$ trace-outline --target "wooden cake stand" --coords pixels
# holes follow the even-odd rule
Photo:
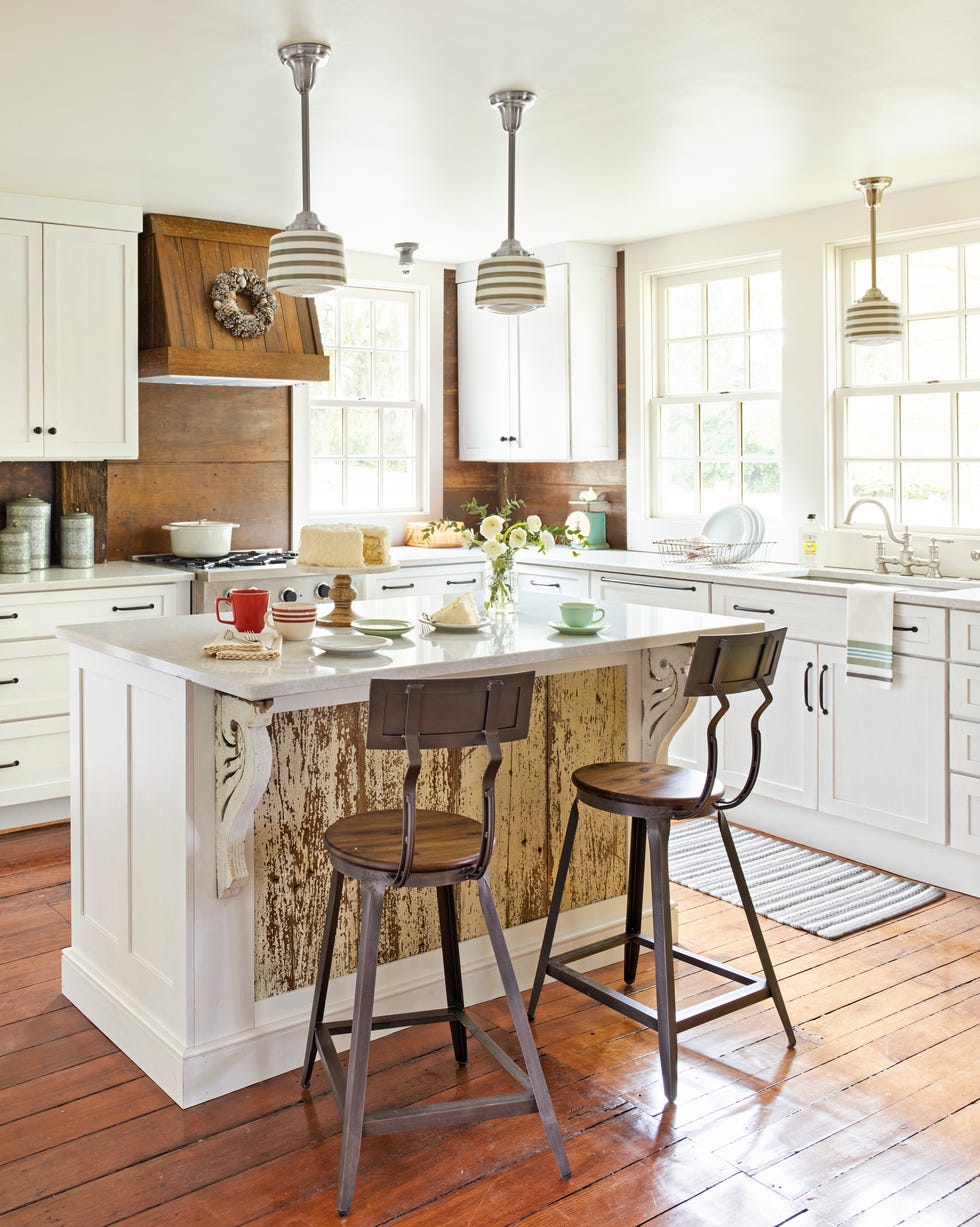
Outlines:
[[[393,564],[356,567],[348,567],[344,570],[335,572],[328,594],[328,599],[333,602],[333,607],[327,614],[318,616],[315,623],[319,626],[349,626],[360,615],[351,607],[358,595],[352,583],[352,575],[386,573],[398,570],[397,562]]]

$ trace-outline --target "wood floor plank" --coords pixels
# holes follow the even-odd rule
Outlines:
[[[136,1066],[120,1052],[113,1050],[107,1054],[0,1090],[0,1126],[64,1105],[142,1076]]]
[[[780,1227],[807,1214],[806,1206],[792,1203],[766,1186],[740,1172],[702,1193],[696,1194],[688,1200],[646,1221],[659,1227],[705,1227],[709,1224],[749,1224],[753,1227]]]
[[[16,988],[9,991],[0,990],[0,1035],[7,1024],[36,1017],[54,1010],[63,1008],[68,1004],[61,992],[60,980],[51,978],[38,983]]]
[[[8,1024],[0,1028],[0,1057],[12,1054],[22,1054],[27,1050],[64,1036],[70,1036],[90,1030],[90,1023],[78,1010],[62,998],[62,1008],[52,1010]]]

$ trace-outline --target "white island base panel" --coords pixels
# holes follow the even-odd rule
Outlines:
[[[63,953],[63,990],[66,996],[178,1103],[187,1107],[300,1066],[307,1028],[310,988],[300,986],[256,1003],[255,897],[250,820],[264,791],[261,756],[255,779],[238,763],[229,770],[227,745],[215,743],[216,711],[224,700],[190,668],[137,653],[138,632],[113,632],[113,643],[100,644],[94,627],[67,634],[72,643],[72,946]],[[681,692],[692,641],[700,631],[757,628],[712,616],[645,610],[642,615],[675,620],[669,628],[647,626],[584,649],[580,641],[548,643],[547,649],[448,660],[442,673],[508,672],[533,666],[541,676],[610,667],[624,667],[629,756],[658,759],[690,705]],[[273,710],[286,712],[363,701],[377,665],[350,672],[330,669],[322,689],[276,683],[275,669],[267,672]],[[402,1008],[420,1008],[445,995],[438,950],[400,959],[381,968],[378,992]],[[623,927],[623,901],[618,897],[587,904],[563,915],[558,935],[568,946],[594,940]],[[462,943],[464,981],[469,1001],[487,1000],[501,992],[483,936]],[[507,929],[521,985],[531,984],[543,922],[535,920]],[[345,976],[331,983],[330,1014],[349,1012],[353,977]],[[251,665],[236,689],[257,710],[267,708]],[[202,623],[190,618],[166,620],[189,642],[197,642]],[[249,755],[263,739],[261,717],[245,743]],[[237,848],[218,838],[222,823],[234,830]],[[407,667],[382,666],[387,676],[407,674]]]

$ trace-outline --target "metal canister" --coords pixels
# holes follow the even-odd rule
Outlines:
[[[31,541],[29,529],[18,525],[9,525],[0,532],[0,574],[20,574],[29,573],[31,569]]]
[[[65,568],[89,568],[94,566],[94,518],[91,514],[79,511],[60,516],[61,566]]]
[[[19,525],[28,529],[31,543],[31,569],[47,569],[50,564],[50,547],[51,505],[42,499],[29,495],[12,501],[6,505],[6,517],[8,525]]]

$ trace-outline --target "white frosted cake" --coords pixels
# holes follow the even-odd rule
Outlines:
[[[431,615],[432,622],[458,625],[476,625],[482,621],[482,616],[471,593],[465,593],[449,602]]]
[[[363,557],[365,565],[390,565],[390,537],[389,530],[382,526],[362,524],[358,526],[363,536]]]
[[[334,567],[390,566],[389,530],[381,526],[345,523],[302,526],[297,562],[304,565]]]

